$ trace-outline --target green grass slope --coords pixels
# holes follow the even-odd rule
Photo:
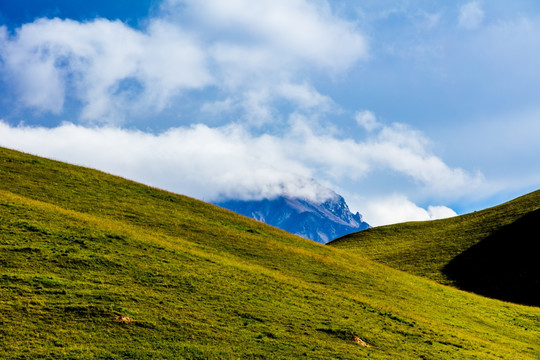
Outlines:
[[[456,290],[388,267],[338,249],[320,245],[199,201],[151,188],[113,176],[0,148],[0,345],[0,358],[5,359],[167,359],[480,359],[537,359],[540,352],[540,309],[507,303]],[[360,338],[371,347],[360,345]]]
[[[465,215],[434,221],[404,223],[373,228],[337,239],[329,244],[334,247],[347,250],[407,272],[427,277],[442,283],[458,285],[473,291],[510,300],[520,301],[540,306],[540,300],[537,295],[540,276],[537,258],[540,242],[538,231],[538,215],[534,215],[540,208],[540,190],[539,190],[498,206]],[[519,282],[519,289],[515,287],[506,291],[502,288],[515,280]],[[514,291],[531,291],[525,298],[516,295]],[[483,288],[486,282],[491,283],[488,288]],[[468,266],[462,259],[467,258]],[[459,259],[453,260],[462,253]]]
[[[459,288],[496,298],[524,304],[540,306],[540,262],[538,258],[540,251],[540,209],[528,213],[511,224],[505,226],[457,256],[450,261],[443,269],[444,274],[454,281]]]

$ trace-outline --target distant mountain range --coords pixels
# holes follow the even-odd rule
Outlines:
[[[334,193],[332,197],[322,202],[286,196],[280,196],[272,199],[254,200],[247,201],[241,200],[231,200],[215,203],[222,207],[273,226],[277,227],[289,232],[324,244],[334,239],[351,233],[369,228],[369,224],[363,221],[362,217],[359,213],[353,214],[350,210],[343,197]]]

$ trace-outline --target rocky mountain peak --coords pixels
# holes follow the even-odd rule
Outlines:
[[[282,195],[271,199],[253,200],[229,200],[216,203],[218,205],[238,213],[303,237],[322,243],[326,243],[334,239],[350,233],[366,229],[370,227],[362,218],[359,213],[353,214],[342,196],[332,192],[331,196],[322,201]]]

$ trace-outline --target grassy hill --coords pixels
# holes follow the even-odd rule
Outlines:
[[[360,254],[365,257],[414,274],[424,276],[445,284],[452,284],[468,290],[499,298],[540,306],[540,268],[538,264],[537,255],[540,250],[540,237],[538,232],[540,201],[540,190],[492,208],[456,217],[434,221],[405,223],[373,228],[334,240],[328,245]]]
[[[503,302],[460,291],[377,263],[339,249],[320,245],[199,201],[155,189],[89,169],[69,165],[0,148],[0,344],[0,358],[5,359],[125,359],[303,359],[537,359],[540,352],[540,309]]]
[[[504,226],[500,229],[454,258],[443,269],[444,274],[456,282],[457,287],[495,298],[532,305],[540,306],[540,263],[537,258],[540,253],[540,233],[538,227],[540,223],[540,208],[525,215],[509,225]]]

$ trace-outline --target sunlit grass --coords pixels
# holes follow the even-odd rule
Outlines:
[[[540,351],[540,309],[492,300],[460,291],[385,266],[343,250],[320,245],[199,201],[154,189],[95,171],[0,149],[0,343],[0,358],[11,359],[165,358],[206,359],[396,359],[535,359]],[[354,340],[356,335],[372,347],[361,346]]]
[[[540,208],[540,190],[498,206],[481,211],[446,219],[424,222],[412,222],[378,227],[345,236],[328,244],[334,247],[348,250],[362,255],[362,256],[417,275],[424,276],[445,284],[453,284],[445,275],[443,269],[452,259],[472,246],[529,213]]]

